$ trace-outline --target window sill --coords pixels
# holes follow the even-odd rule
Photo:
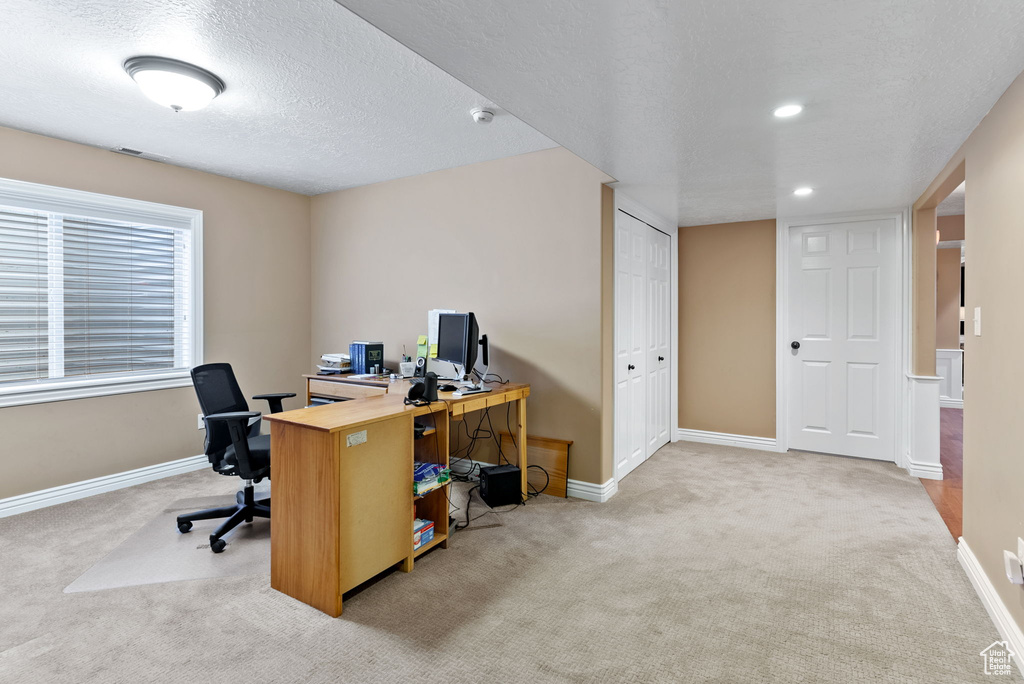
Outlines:
[[[0,408],[98,397],[192,386],[192,381],[188,370],[173,373],[144,376],[97,379],[87,379],[48,384],[44,384],[28,387],[24,386],[0,389]]]

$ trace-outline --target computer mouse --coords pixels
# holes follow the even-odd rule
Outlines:
[[[438,387],[438,391],[447,392],[454,392],[459,388],[455,385],[451,384],[446,384]]]

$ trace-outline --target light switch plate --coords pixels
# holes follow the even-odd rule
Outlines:
[[[202,413],[198,413],[197,416],[198,428],[199,430],[203,430],[205,429],[205,425],[204,418]]]
[[[346,440],[347,447],[351,447],[363,444],[367,442],[367,431],[363,430],[347,435]]]
[[[981,336],[981,307],[974,307],[974,336]]]
[[[1007,580],[1016,585],[1024,585],[1024,568],[1021,564],[1021,560],[1009,550],[1004,550],[1004,567]]]

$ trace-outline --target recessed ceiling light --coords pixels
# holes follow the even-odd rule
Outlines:
[[[144,94],[157,103],[177,111],[185,110],[190,111],[203,108],[224,91],[225,87],[223,81],[211,72],[196,66],[178,60],[152,56],[141,56],[129,59],[123,65],[126,72],[133,78]]]
[[[812,194],[813,190],[811,187],[805,187],[801,187],[794,190],[793,194],[797,196],[806,196]]]
[[[796,104],[789,104],[778,107],[774,111],[774,116],[781,118],[786,118],[794,116],[802,112],[803,106]]]

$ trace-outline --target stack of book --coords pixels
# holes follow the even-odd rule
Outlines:
[[[336,354],[323,354],[321,358],[321,364],[317,366],[319,374],[324,375],[347,373],[352,372],[352,366],[349,354],[338,353]]]
[[[352,372],[359,375],[368,374],[378,374],[384,372],[384,346],[382,341],[353,341],[350,345],[350,352]]]

